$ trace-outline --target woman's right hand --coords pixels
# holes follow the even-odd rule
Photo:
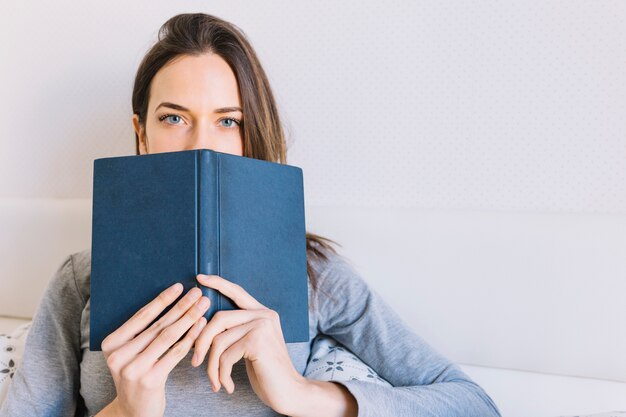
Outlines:
[[[178,283],[165,290],[139,311],[119,328],[105,338],[102,343],[102,350],[115,384],[117,396],[112,403],[102,410],[102,415],[130,417],[162,417],[165,410],[165,383],[170,372],[187,354],[207,322],[203,315],[210,307],[210,300],[203,296],[199,288],[193,288],[166,314],[146,329],[149,324],[169,305],[179,296],[183,288],[182,284]],[[190,330],[182,340],[178,340],[189,328]]]

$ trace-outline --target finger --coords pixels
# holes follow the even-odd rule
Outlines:
[[[214,338],[225,330],[235,327],[259,318],[271,318],[272,314],[272,310],[266,309],[261,310],[224,310],[216,312],[195,342],[194,351],[194,356],[192,360],[192,365],[197,366],[202,363],[211,345]]]
[[[139,310],[128,320],[116,330],[110,334],[103,340],[101,345],[103,351],[110,352],[114,351],[118,348],[132,339],[139,333],[145,329],[159,314],[179,296],[183,289],[182,283],[176,283],[160,293],[158,296]]]
[[[230,298],[239,308],[246,309],[260,309],[267,308],[253,297],[239,285],[229,281],[217,275],[209,275],[199,274],[196,279],[202,284],[217,290],[224,295]]]
[[[190,350],[196,337],[197,337],[208,321],[202,316],[197,320],[184,338],[173,346],[154,366],[152,370],[154,377],[160,380],[164,380],[178,363],[185,357]]]
[[[207,373],[214,391],[218,391],[220,387],[220,360],[221,356],[229,347],[242,338],[257,324],[253,321],[233,328],[217,335],[212,343],[208,358]]]
[[[128,363],[141,352],[147,348],[154,339],[158,336],[162,329],[167,328],[187,312],[198,300],[202,295],[200,288],[194,287],[182,298],[167,313],[139,335],[129,342],[128,342],[115,351],[113,355],[117,356],[116,361],[123,363]]]
[[[203,296],[179,319],[174,323],[163,330],[159,334],[150,344],[138,357],[142,363],[151,366],[174,344],[178,341],[183,334],[205,313],[209,306],[210,302],[208,298]]]
[[[235,386],[231,376],[232,368],[235,363],[245,357],[247,340],[249,338],[250,332],[248,332],[245,336],[233,344],[220,356],[219,363],[219,378],[224,387],[229,394],[233,394]]]

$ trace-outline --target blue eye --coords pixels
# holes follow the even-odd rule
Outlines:
[[[220,119],[220,122],[224,122],[225,121],[230,122],[230,123],[226,125],[221,125],[228,128],[230,128],[235,127],[233,126],[233,122],[236,126],[240,126],[241,122],[240,120],[233,118],[223,118],[225,119]]]
[[[169,119],[173,121],[173,123],[168,123],[171,124],[179,124],[176,122],[182,120],[182,119],[179,115],[171,114],[167,114],[159,117],[159,120],[162,121],[167,118],[176,118],[174,122],[174,119]]]

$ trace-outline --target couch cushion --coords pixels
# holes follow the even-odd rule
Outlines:
[[[21,361],[25,343],[31,324],[31,322],[25,322],[17,326],[14,330],[9,333],[0,332],[0,403],[4,400],[13,377]],[[4,325],[10,324],[5,321]],[[1,317],[0,322],[4,321]]]
[[[461,364],[461,368],[488,393],[505,417],[539,417],[582,416],[618,410],[626,410],[626,383],[587,378],[561,376],[507,369],[492,368]]]
[[[626,215],[511,212],[420,210],[409,208],[377,207],[307,207],[307,229],[337,241],[360,273],[406,321],[411,328],[445,356],[458,363],[469,363],[496,368],[521,369],[536,372],[626,381],[626,332],[622,331],[626,308],[622,295],[626,293]]]

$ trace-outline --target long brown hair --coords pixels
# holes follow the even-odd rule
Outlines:
[[[286,164],[286,143],[275,100],[267,77],[254,50],[242,30],[233,24],[214,16],[201,13],[187,13],[173,16],[162,25],[158,33],[158,40],[146,54],[139,66],[135,79],[132,97],[133,113],[138,115],[140,125],[145,128],[151,82],[158,70],[179,55],[189,55],[194,56],[206,53],[215,53],[226,61],[234,73],[238,83],[239,93],[242,100],[243,120],[242,126],[243,156]],[[317,289],[317,275],[312,265],[313,260],[328,260],[328,252],[337,253],[330,243],[340,246],[337,242],[315,234],[306,232],[307,270],[313,289]],[[136,142],[136,152],[139,156],[139,137],[135,132]]]

